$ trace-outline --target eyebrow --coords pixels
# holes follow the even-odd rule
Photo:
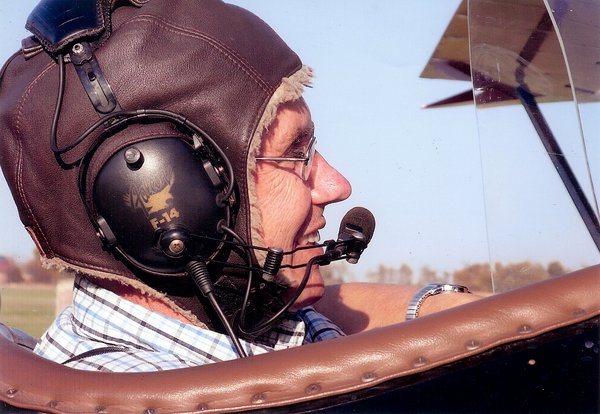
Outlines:
[[[310,125],[306,127],[302,128],[299,128],[296,132],[295,137],[292,143],[298,143],[303,141],[308,138],[309,139],[314,135],[315,125],[314,127],[314,122],[311,121]]]

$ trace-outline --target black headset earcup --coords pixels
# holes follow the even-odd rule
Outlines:
[[[219,230],[219,224],[228,217],[227,207],[220,205],[218,201],[222,195],[224,184],[211,161],[204,157],[183,139],[175,137],[149,139],[121,149],[108,158],[97,174],[93,182],[93,201],[96,212],[103,220],[96,220],[103,233],[106,227],[115,236],[103,237],[118,245],[119,249],[135,263],[156,272],[177,273],[183,271],[186,262],[191,257],[209,258],[215,255],[223,235]]]

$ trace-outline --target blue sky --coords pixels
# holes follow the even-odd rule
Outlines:
[[[357,204],[369,208],[377,218],[377,228],[370,246],[352,272],[358,276],[382,263],[390,265],[409,264],[416,270],[426,265],[439,271],[453,270],[466,264],[494,260],[512,261],[531,260],[543,262],[557,259],[574,268],[599,262],[599,258],[564,192],[558,189],[557,178],[519,108],[507,107],[476,111],[472,105],[424,111],[422,105],[470,88],[469,83],[423,79],[418,77],[459,4],[459,0],[428,0],[414,1],[380,0],[373,2],[354,0],[237,0],[232,2],[254,11],[275,29],[316,73],[314,85],[306,94],[316,127],[319,151],[351,181],[354,192],[350,199],[325,211],[329,225],[322,233],[322,239],[336,238],[339,221],[345,212]],[[0,254],[13,254],[22,261],[30,257],[33,245],[20,223],[4,182],[0,186],[0,227],[5,235],[0,242]],[[20,41],[27,33],[23,28],[24,22],[35,1],[21,0],[0,4],[4,36],[0,50],[0,58],[4,60],[19,47]],[[562,118],[575,119],[573,104],[553,104],[543,109]],[[567,135],[578,125],[561,121],[555,127]],[[477,119],[494,121],[496,126],[477,128]],[[572,151],[576,164],[581,164],[580,146],[574,145]],[[478,131],[486,136],[486,144],[480,147]],[[508,185],[512,191],[499,190]]]

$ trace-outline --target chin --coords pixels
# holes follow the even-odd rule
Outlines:
[[[299,297],[290,309],[293,310],[297,310],[311,305],[321,299],[325,291],[324,282],[318,267],[314,267],[312,271],[308,282],[305,288]]]

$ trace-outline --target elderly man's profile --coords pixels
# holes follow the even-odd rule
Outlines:
[[[21,55],[15,55],[3,71],[3,116],[0,128],[3,135],[0,160],[23,222],[37,245],[45,264],[75,273],[74,304],[61,313],[34,350],[41,356],[80,369],[114,371],[161,370],[200,365],[339,337],[396,322],[474,299],[464,287],[441,285],[418,291],[412,288],[354,284],[326,289],[319,268],[335,260],[357,261],[374,233],[375,221],[369,210],[353,209],[342,223],[338,240],[320,242],[326,206],[349,198],[351,183],[319,154],[316,138],[318,132],[302,94],[314,74],[268,25],[247,10],[219,1],[164,0],[115,2],[104,0],[79,4],[54,0],[43,0],[32,12],[26,26],[33,34]],[[375,296],[388,305],[384,308],[370,306]],[[356,319],[347,308],[368,317]],[[40,140],[40,131],[51,140]]]

